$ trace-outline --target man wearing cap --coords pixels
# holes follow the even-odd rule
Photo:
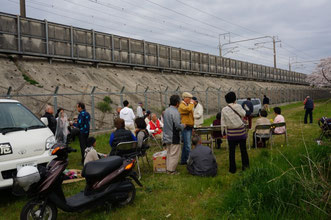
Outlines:
[[[192,99],[194,103],[194,127],[201,127],[203,123],[203,106],[199,103],[197,98],[195,97],[192,98]]]
[[[139,102],[138,105],[136,112],[137,117],[144,117],[142,106],[143,106],[142,102]]]
[[[182,99],[183,99],[179,106],[178,110],[181,116],[181,123],[186,125],[186,126],[182,132],[183,145],[181,159],[181,165],[183,165],[187,164],[187,162],[191,148],[191,143],[192,131],[194,124],[194,118],[193,116],[194,106],[192,98],[192,94],[188,93],[189,92],[184,92],[182,95]]]

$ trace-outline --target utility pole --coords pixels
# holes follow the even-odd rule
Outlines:
[[[222,54],[222,49],[221,40],[221,36],[224,36],[224,40],[226,35],[229,35],[229,44],[230,42],[230,32],[226,32],[228,33],[219,34],[219,46],[218,44],[219,50],[219,55],[221,58]]]
[[[276,43],[275,36],[272,37],[273,41],[273,47],[274,61],[274,68],[277,68],[276,63]]]
[[[276,40],[276,37],[274,36],[261,36],[263,37],[259,37],[248,39],[247,39],[236,41],[231,42],[230,39],[228,43],[225,43],[221,45],[219,41],[220,57],[221,55],[221,50],[223,46],[231,44],[239,43],[249,41],[262,39],[267,38],[271,38],[273,42],[273,48],[274,64],[274,68],[276,68],[276,43],[281,42],[280,40]],[[255,45],[267,43],[270,43],[268,42],[264,42],[260,43],[256,43]],[[221,36],[220,34],[219,36]]]
[[[26,7],[25,0],[20,0],[20,16],[24,18],[26,17]]]

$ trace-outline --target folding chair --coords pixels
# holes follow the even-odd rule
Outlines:
[[[153,139],[158,147],[162,150],[163,150],[162,145],[162,143],[160,144],[159,142],[152,133],[149,133],[149,138]],[[162,140],[160,141],[162,142]]]
[[[256,125],[255,130],[253,134],[255,133],[254,137],[253,137],[255,141],[255,148],[257,148],[257,138],[269,138],[268,143],[271,143],[271,149],[272,147],[272,136],[271,125]],[[270,133],[261,134],[255,132],[258,130],[267,130],[268,128],[269,132]]]
[[[287,132],[286,123],[284,122],[280,122],[282,123],[274,123],[271,125],[272,129],[272,135],[285,135],[285,140],[287,147],[288,145],[288,139]],[[275,128],[277,128],[278,127],[285,127],[285,132],[283,133],[274,133]],[[273,139],[272,140],[273,142]]]
[[[245,124],[246,131],[248,144],[249,149],[251,149],[250,143],[249,132],[250,128],[249,130],[249,125],[247,124]]]
[[[149,139],[151,137],[148,137],[144,139],[142,145],[142,147],[140,148],[138,148],[139,153],[138,157],[141,157],[142,159],[143,165],[144,163],[143,157],[144,158],[145,156],[148,165],[150,168],[150,165],[147,155],[146,151],[149,149],[149,143],[148,145]]]
[[[116,146],[115,155],[116,155],[127,158],[136,158],[138,171],[138,178],[141,179],[141,174],[139,162],[138,157],[140,155],[140,151],[137,146],[137,142],[135,141],[131,141],[127,142],[121,142]]]

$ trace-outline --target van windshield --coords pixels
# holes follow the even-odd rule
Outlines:
[[[46,127],[36,116],[20,103],[0,103],[0,132],[2,132],[9,129],[16,130],[28,129],[41,128]]]

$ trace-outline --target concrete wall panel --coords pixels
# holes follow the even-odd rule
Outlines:
[[[146,64],[148,65],[157,66],[157,61],[155,57],[153,56],[146,56]]]
[[[168,59],[169,57],[169,48],[165,46],[161,46],[160,45],[159,50],[160,57]]]
[[[96,48],[96,59],[100,60],[111,61],[111,51],[110,49]]]
[[[33,39],[26,37],[22,37],[22,51],[27,52],[39,53],[40,51],[45,52],[45,44],[43,40],[39,39]]]
[[[0,48],[7,50],[18,50],[17,43],[17,38],[13,35],[4,34],[0,34]]]
[[[17,22],[15,18],[5,17],[7,16],[1,16],[0,14],[0,31],[12,33],[14,34],[17,33]]]
[[[58,26],[60,25],[49,24],[48,27],[49,27],[48,32],[49,38],[56,40],[63,41],[71,42],[70,41],[70,28],[68,27]]]
[[[21,20],[21,34],[24,35],[32,36],[45,37],[45,25],[46,24],[35,21],[28,20],[22,19]]]
[[[128,62],[129,61],[128,56],[128,52],[122,51],[121,53],[120,51],[120,56],[121,62]]]
[[[91,31],[80,30],[74,29],[73,32],[73,40],[75,44],[90,45],[92,46],[92,35]],[[70,35],[70,30],[69,33]],[[70,40],[70,37],[69,38]]]

